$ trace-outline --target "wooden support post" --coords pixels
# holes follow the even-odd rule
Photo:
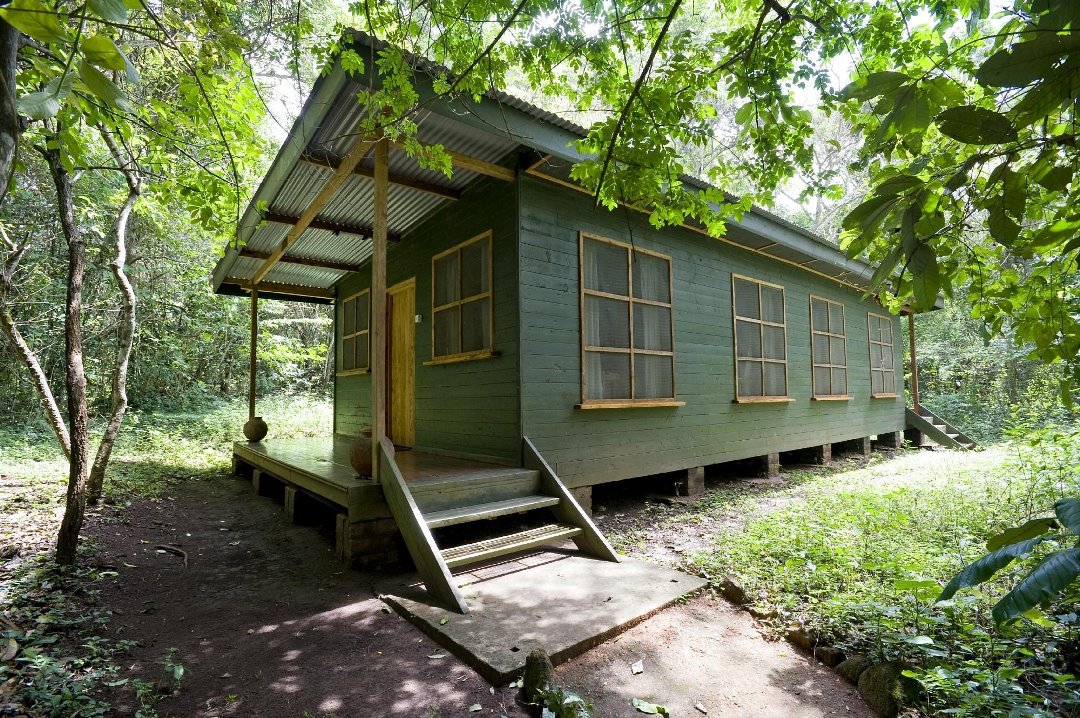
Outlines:
[[[876,444],[882,447],[896,449],[902,448],[904,441],[904,433],[901,431],[894,431],[890,432],[878,433]]]
[[[583,487],[577,487],[569,489],[571,494],[581,507],[585,514],[590,516],[593,514],[592,497],[592,486],[585,486]]]
[[[911,382],[910,386],[913,403],[913,409],[917,415],[921,413],[917,363],[914,318],[914,311],[908,313],[909,344]]]
[[[760,457],[760,473],[767,478],[774,478],[779,476],[781,467],[780,456],[780,452],[772,452]]]
[[[679,496],[693,497],[701,495],[704,491],[704,466],[688,468],[684,471],[680,471],[675,483],[675,493]]]
[[[249,385],[248,408],[248,420],[254,419],[256,415],[256,377],[258,322],[258,290],[254,288],[251,291],[250,341],[249,346]]]
[[[371,293],[371,334],[373,338],[370,378],[371,383],[372,465],[374,482],[379,483],[380,477],[379,445],[386,434],[386,405],[387,401],[386,365],[388,352],[387,331],[386,261],[388,218],[388,159],[389,141],[383,138],[377,141],[375,148],[374,187],[374,209]]]

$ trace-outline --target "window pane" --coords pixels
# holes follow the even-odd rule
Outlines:
[[[490,298],[485,298],[464,303],[461,307],[461,352],[477,351],[491,348],[490,323]]]
[[[870,343],[870,365],[872,369],[879,369],[881,366],[881,348],[880,344]]]
[[[641,349],[667,351],[671,351],[671,312],[670,308],[651,305],[634,304],[634,348]]]
[[[460,353],[459,332],[459,307],[435,312],[434,319],[434,356],[445,356]]]
[[[761,362],[755,361],[738,361],[738,396],[745,397],[762,396],[762,385]]]
[[[814,331],[825,332],[829,331],[829,306],[825,301],[817,299],[811,299],[812,313],[812,326]]]
[[[835,368],[831,370],[832,374],[832,393],[838,395],[847,395],[847,383],[846,379],[848,370],[840,368]]]
[[[342,347],[342,370],[350,370],[355,368],[355,339],[351,338],[343,340]]]
[[[628,296],[629,292],[628,281],[628,249],[591,239],[585,239],[584,246],[585,272],[585,287],[593,290]]]
[[[634,358],[635,366],[635,398],[639,399],[662,398],[673,398],[673,370],[672,357],[668,356],[648,355],[636,354]]]
[[[462,249],[460,257],[461,265],[461,297],[465,298],[488,291],[489,275],[488,242],[485,238]]]
[[[630,399],[630,354],[601,353],[597,352],[585,352],[586,387],[585,400],[611,399]]]
[[[787,394],[786,381],[786,370],[784,364],[764,362],[764,395],[769,396],[784,396]]]
[[[355,302],[356,322],[356,327],[355,331],[363,331],[369,329],[369,293],[364,293],[356,298]]]
[[[828,364],[828,337],[822,334],[815,334],[813,337],[813,364]]]
[[[892,345],[892,326],[891,322],[885,319],[881,319],[880,322],[881,342]]]
[[[760,318],[759,307],[758,284],[737,278],[734,278],[734,294],[735,314],[740,317],[750,318],[755,319]]]
[[[356,336],[355,367],[365,369],[369,367],[368,346],[368,334],[361,334]]]
[[[355,326],[355,299],[350,299],[342,302],[342,335],[347,335],[352,334],[356,331]]]
[[[633,280],[635,297],[648,300],[670,303],[670,281],[669,264],[667,260],[638,252],[634,252],[634,273]]]
[[[436,307],[441,306],[459,299],[459,278],[458,253],[454,252],[435,261],[434,282],[434,302]]]
[[[762,357],[761,348],[761,338],[760,325],[756,323],[740,320],[736,320],[737,340],[737,357],[758,358]]]
[[[883,374],[879,371],[871,371],[872,387],[871,387],[873,395],[883,393]]]
[[[846,353],[845,340],[838,337],[830,337],[830,345],[831,349],[829,355],[831,359],[830,362],[835,365],[846,365]]]
[[[815,395],[828,395],[832,393],[830,386],[830,370],[825,367],[815,367],[813,370],[814,385],[813,390]]]
[[[881,350],[881,366],[883,369],[892,370],[894,366],[892,349],[891,346],[883,345],[878,348]]]
[[[772,326],[763,325],[762,328],[764,344],[763,351],[765,358],[782,360],[786,359],[785,332],[784,328]]]
[[[763,320],[776,323],[784,323],[784,296],[782,290],[773,287],[761,285],[761,312]]]
[[[594,296],[585,296],[585,340],[586,346],[617,348],[629,348],[629,302]]]
[[[844,319],[844,313],[843,306],[839,304],[829,304],[829,318],[830,332],[837,334],[845,334]]]
[[[895,375],[892,371],[883,374],[883,381],[884,393],[895,393]]]

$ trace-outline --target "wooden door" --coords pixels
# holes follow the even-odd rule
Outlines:
[[[387,306],[389,334],[387,365],[387,432],[394,444],[400,447],[413,446],[415,436],[415,279],[411,279],[389,288]]]

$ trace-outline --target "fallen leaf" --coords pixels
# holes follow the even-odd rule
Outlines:
[[[643,660],[639,660],[631,665],[631,672],[635,675],[643,673],[644,669]]]
[[[449,623],[449,618],[445,617],[444,617],[440,619],[439,624],[440,625],[445,625]]]
[[[442,659],[446,657],[446,654],[436,653],[432,654],[428,654],[427,658],[432,659]]]
[[[380,609],[382,613],[386,614],[390,614],[391,612],[390,608],[385,606],[384,606]]]
[[[482,710],[482,706],[479,704],[473,704],[467,709],[471,712],[478,712]]]
[[[635,697],[631,702],[632,707],[644,714],[671,716],[666,706],[651,703]]]
[[[521,688],[523,685],[523,678],[520,678],[510,683],[508,687],[513,688]]]
[[[133,564],[125,562],[124,561],[123,566],[130,568],[136,568],[137,566]]]
[[[707,715],[708,711],[702,703],[699,702],[694,704],[694,708],[702,714]]]
[[[0,662],[6,662],[14,658],[18,651],[19,646],[16,640],[9,638],[3,643],[3,647],[0,651]]]

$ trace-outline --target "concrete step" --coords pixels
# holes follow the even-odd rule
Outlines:
[[[559,498],[555,497],[538,495],[526,496],[468,506],[446,509],[423,514],[428,528],[437,528],[487,519],[554,506],[559,503]]]
[[[550,524],[540,527],[446,549],[441,551],[444,562],[450,568],[466,565],[575,537],[583,533],[581,528],[560,524]]]

